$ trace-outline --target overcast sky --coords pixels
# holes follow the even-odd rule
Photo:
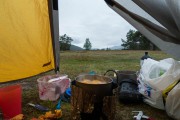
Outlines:
[[[79,47],[83,47],[86,38],[89,38],[91,43],[92,43],[92,48],[104,48],[121,45],[121,38],[126,40],[126,33],[131,29],[135,29],[121,17],[115,12],[110,8],[107,5],[104,1],[105,0],[59,0],[59,21],[60,35],[66,34],[71,37],[73,38],[73,40],[72,44],[79,46]]]

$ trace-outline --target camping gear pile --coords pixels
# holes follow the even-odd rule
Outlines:
[[[159,109],[166,110],[167,114],[173,118],[178,119],[180,119],[180,115],[179,115],[178,111],[180,111],[180,103],[178,99],[179,99],[179,92],[180,70],[180,62],[177,61],[171,58],[167,58],[169,59],[165,59],[158,61],[156,61],[152,59],[148,59],[144,60],[144,62],[141,68],[140,72],[138,76],[138,81],[139,83],[138,88],[139,86],[139,91],[144,97],[144,102],[154,107]]]
[[[133,103],[144,102],[154,107],[159,109],[166,110],[167,114],[171,117],[175,119],[180,119],[180,116],[178,111],[180,111],[179,93],[180,89],[180,62],[175,60],[171,58],[164,59],[159,61],[153,60],[146,52],[145,57],[143,56],[140,62],[141,68],[139,72],[132,71],[128,71],[108,70],[107,72],[111,71],[115,73],[115,76],[117,76],[118,86],[118,97],[121,102],[126,103]]]

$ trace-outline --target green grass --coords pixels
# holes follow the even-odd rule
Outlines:
[[[70,51],[60,52],[60,73],[63,74],[67,74],[71,80],[74,80],[76,76],[77,76],[81,73],[87,73],[91,71],[95,71],[98,74],[104,74],[108,69],[125,70],[129,70],[138,71],[140,68],[140,58],[141,58],[145,51],[75,51],[77,52]],[[22,84],[23,88],[23,94],[22,98],[23,112],[27,120],[34,117],[38,117],[38,116],[43,113],[27,105],[28,102],[40,104],[48,107],[55,110],[55,106],[57,102],[46,101],[42,101],[40,100],[38,95],[37,78],[41,77],[48,74],[54,74],[53,70],[45,73],[29,78],[14,82],[6,83],[0,86],[5,86],[11,84]],[[131,112],[135,110],[140,110],[144,111],[145,114],[154,118],[157,120],[170,120],[170,118],[166,115],[165,111],[159,110],[142,103],[143,104],[130,104],[128,105],[117,102],[116,115],[116,120],[132,120],[132,116],[133,117]],[[69,103],[65,103],[63,102],[62,104],[63,120],[68,120],[70,119],[70,115],[71,107]],[[149,55],[155,59],[156,60],[164,59],[165,58],[172,57],[160,51],[149,51]]]

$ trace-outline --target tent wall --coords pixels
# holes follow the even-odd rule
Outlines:
[[[0,82],[5,82],[24,78],[32,76],[58,67],[57,59],[59,59],[57,54],[55,50],[53,51],[55,43],[58,40],[57,35],[54,37],[55,34],[57,34],[58,30],[53,31],[53,27],[55,19],[53,19],[53,9],[48,5],[52,5],[55,0],[1,0],[0,9],[0,49]],[[52,11],[52,17],[50,12],[50,11]],[[56,22],[56,23],[58,27],[57,20]],[[57,45],[55,49],[57,49]],[[57,9],[56,14],[57,16]]]
[[[109,6],[111,8],[115,11],[131,24],[144,35],[157,46],[164,51],[172,55],[174,55],[174,57],[180,58],[180,31],[179,27],[180,21],[180,15],[174,13],[179,13],[180,11],[180,1],[171,0],[140,0],[105,0],[106,2]]]

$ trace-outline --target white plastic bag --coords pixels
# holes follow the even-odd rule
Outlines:
[[[180,99],[179,101],[180,97],[180,83],[174,87],[169,93],[166,99],[166,111],[169,116],[175,119],[180,120]]]
[[[147,84],[149,83],[146,83],[145,79],[142,74],[139,74],[138,78],[136,79],[138,79],[138,83],[139,91],[145,98],[144,97],[144,102],[156,108],[164,110],[165,109],[162,96],[162,92],[159,90],[154,89],[149,85]]]
[[[157,61],[150,59],[144,60],[144,62],[139,74],[138,78],[139,84],[139,92],[146,97],[145,102],[154,107],[161,109],[165,109],[163,101],[162,92],[164,90],[170,85],[176,81],[180,79],[180,63],[171,58],[170,58],[162,60],[158,61]]]
[[[169,58],[167,59],[161,60],[157,63],[154,64],[150,66],[149,67],[148,75],[145,75],[145,80],[153,89],[162,90],[166,89],[168,86],[176,81],[180,78],[180,63],[171,58]],[[146,64],[148,68],[148,61],[148,60],[143,64]],[[157,75],[152,75],[153,73]],[[162,71],[163,73],[163,74],[161,73]],[[145,74],[143,73],[142,73],[143,75]]]

